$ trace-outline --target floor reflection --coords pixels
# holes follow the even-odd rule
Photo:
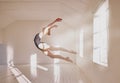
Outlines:
[[[36,67],[38,68],[33,69],[32,70],[30,65],[16,65],[16,67],[12,67],[8,70],[12,72],[12,74],[11,74],[8,72],[6,72],[6,69],[2,67],[2,68],[1,72],[2,71],[0,75],[0,81],[1,81],[0,83],[92,83],[90,79],[87,77],[83,71],[81,71],[79,67],[73,64],[68,64],[70,63],[62,64],[58,63],[54,64],[37,64],[40,65]],[[39,66],[44,68],[48,68],[49,69],[48,71],[44,71],[43,69],[37,67],[39,67]],[[5,74],[3,73],[7,73],[10,75]],[[1,65],[0,67],[1,69]]]
[[[16,79],[17,79],[18,83],[31,83],[31,82],[19,69],[14,66],[9,66],[9,70],[12,72]]]

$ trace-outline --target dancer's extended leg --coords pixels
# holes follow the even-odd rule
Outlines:
[[[58,46],[54,47],[56,46],[50,46],[50,48],[49,49],[53,51],[62,51],[74,54],[76,54],[76,52],[72,50],[68,50],[68,49],[61,47],[56,47]]]
[[[73,63],[73,61],[68,57],[64,57],[60,55],[56,55],[51,52],[48,50],[48,56],[52,58],[56,58],[60,59]]]

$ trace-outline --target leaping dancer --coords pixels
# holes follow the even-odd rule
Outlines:
[[[45,27],[43,28],[41,32],[36,34],[34,38],[34,42],[37,48],[41,51],[46,55],[50,57],[51,58],[56,58],[60,59],[73,63],[73,61],[68,57],[62,57],[64,56],[54,54],[52,51],[62,51],[74,54],[76,54],[76,52],[72,50],[70,50],[60,47],[51,46],[44,42],[42,42],[42,40],[43,36],[47,35],[51,35],[51,29],[56,27],[58,26],[54,24],[57,22],[61,22],[63,20],[61,18],[57,18],[57,19],[53,21],[53,22],[49,24]]]

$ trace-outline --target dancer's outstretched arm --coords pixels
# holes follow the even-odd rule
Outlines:
[[[56,23],[57,22],[61,22],[63,20],[60,18],[55,19],[52,23],[51,23],[46,26],[49,27]]]
[[[57,25],[53,25],[57,22],[61,22],[63,20],[61,18],[57,18],[57,19],[53,21],[53,22],[49,24],[45,27],[44,27],[42,31],[43,33],[43,35],[50,35],[50,30],[55,27],[57,27]]]

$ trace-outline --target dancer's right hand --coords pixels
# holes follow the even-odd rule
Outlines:
[[[54,21],[58,22],[62,21],[62,18],[58,18]]]

